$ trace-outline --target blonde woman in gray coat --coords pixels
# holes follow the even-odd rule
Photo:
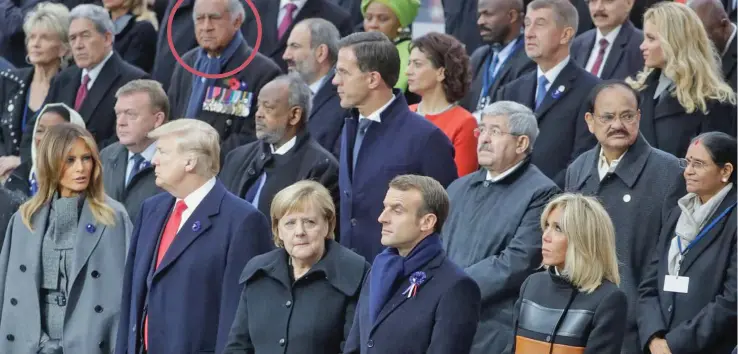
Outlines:
[[[106,196],[103,191],[101,165],[94,139],[85,129],[70,123],[63,123],[48,130],[38,149],[37,166],[38,193],[22,205],[10,222],[0,254],[0,354],[100,354],[113,352],[120,308],[122,282],[127,251],[132,225],[123,206]]]

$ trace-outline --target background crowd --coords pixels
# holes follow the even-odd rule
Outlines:
[[[736,0],[643,1],[631,0],[444,0],[445,33],[412,33],[421,4],[420,0],[251,0],[260,18],[241,0],[0,0],[0,283],[0,354],[351,353],[411,354],[564,353],[660,354],[735,353],[738,342],[736,173],[738,114],[736,106]]]

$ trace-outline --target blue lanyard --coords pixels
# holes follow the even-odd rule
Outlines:
[[[490,69],[494,70],[498,67],[501,67],[513,54],[518,48],[522,46],[523,40],[516,38],[515,41],[516,41],[512,49],[504,61],[498,61],[498,62],[495,68],[491,68],[492,61],[495,56],[494,50],[488,55],[484,65],[485,71],[483,77],[482,89],[480,98],[488,97],[490,88],[494,84],[496,75],[490,72]],[[504,50],[504,47],[496,54],[499,58],[500,53]]]
[[[736,205],[735,203],[727,208],[707,226],[703,228],[699,234],[697,235],[695,239],[688,244],[684,250],[682,247],[681,239],[677,234],[677,241],[680,253],[682,256],[688,251],[712,229],[717,223],[731,211]]]
[[[27,114],[29,109],[30,97],[30,87],[29,89],[26,93],[25,107],[23,109],[23,115],[21,125],[21,133],[25,133],[26,126],[27,120]]]

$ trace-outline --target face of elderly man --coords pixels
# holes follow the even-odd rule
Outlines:
[[[256,134],[257,138],[270,144],[279,145],[285,142],[285,135],[289,127],[299,124],[302,112],[301,108],[296,106],[290,107],[288,102],[289,96],[289,84],[285,81],[272,81],[264,86],[260,91],[257,103],[257,111],[255,115],[255,120]]]
[[[539,8],[541,9],[531,10],[526,15],[524,22],[525,28],[525,49],[528,56],[535,61],[538,59],[547,59],[555,55],[563,46],[568,44],[575,34],[571,27],[560,28],[556,21],[556,17],[552,9],[546,8]]]
[[[230,12],[228,6],[229,0],[197,0],[194,7],[195,29],[197,44],[212,56],[218,56],[228,45],[236,33],[240,29],[243,19],[240,15]]]
[[[84,18],[76,18],[71,22],[68,35],[74,59],[77,66],[84,69],[90,69],[101,62],[109,52],[113,41],[113,34],[108,32],[102,34],[97,30],[95,24],[91,20]]]
[[[633,92],[620,85],[616,85],[603,89],[596,97],[593,112],[589,112],[584,115],[590,132],[594,134],[601,145],[606,151],[616,151],[623,152],[635,142],[638,136],[640,115],[637,104],[637,100]]]
[[[524,154],[528,146],[528,139],[524,136],[511,135],[508,123],[509,121],[506,116],[501,116],[483,115],[477,131],[479,132],[478,143],[478,161],[480,165],[489,171],[498,174],[503,172],[513,166],[518,162],[521,155]]]
[[[328,51],[324,45],[314,49],[311,48],[311,34],[309,29],[303,22],[294,27],[289,36],[287,43],[287,47],[283,56],[290,72],[296,72],[308,83],[314,80],[318,70],[318,63],[316,59],[318,51]]]
[[[155,184],[162,189],[169,191],[176,190],[176,186],[182,182],[189,171],[194,169],[190,162],[192,157],[188,154],[181,152],[178,147],[179,147],[178,137],[174,135],[161,136],[157,141],[156,151],[152,159],[152,163],[155,173]]]

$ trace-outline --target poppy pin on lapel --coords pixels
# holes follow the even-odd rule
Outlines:
[[[415,296],[420,285],[426,281],[426,275],[423,271],[419,271],[412,273],[409,279],[411,285],[401,294],[405,295],[408,299]]]

